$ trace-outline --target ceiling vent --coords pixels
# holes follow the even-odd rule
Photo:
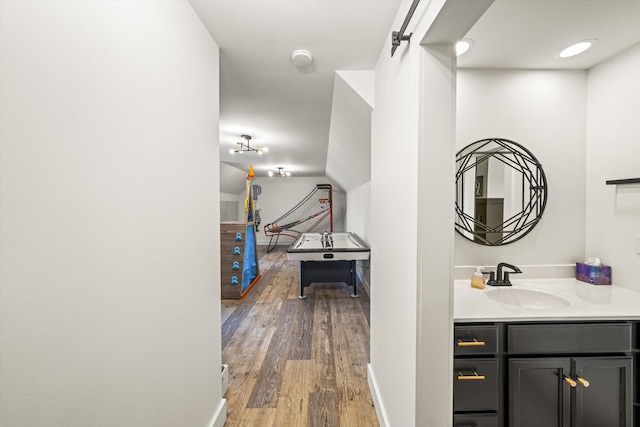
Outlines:
[[[305,67],[311,64],[312,60],[312,55],[308,50],[300,49],[293,52],[291,57],[294,64],[299,67]]]

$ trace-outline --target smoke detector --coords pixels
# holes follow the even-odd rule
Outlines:
[[[293,52],[291,57],[294,64],[299,67],[305,67],[309,65],[312,61],[312,56],[310,52],[306,50],[302,49],[298,49]]]

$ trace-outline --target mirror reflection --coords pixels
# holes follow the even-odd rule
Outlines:
[[[458,152],[456,158],[456,231],[466,238],[480,244],[494,246],[507,244],[518,240],[532,230],[540,219],[546,205],[547,193],[546,177],[541,165],[532,153],[516,142],[504,139],[492,138],[474,142]]]

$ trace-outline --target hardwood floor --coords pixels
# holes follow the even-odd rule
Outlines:
[[[359,298],[350,298],[352,288],[343,283],[313,284],[305,290],[306,300],[299,300],[299,262],[286,260],[286,246],[280,246],[267,255],[265,246],[258,249],[262,277],[243,300],[222,300],[222,361],[229,365],[229,386],[227,392],[227,421],[224,427],[317,427],[379,427],[366,379],[366,366],[369,360],[369,296],[362,290]]]

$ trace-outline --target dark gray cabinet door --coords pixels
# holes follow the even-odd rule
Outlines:
[[[601,427],[605,426],[620,427],[632,427],[632,357],[618,357],[596,358],[586,357],[572,359],[573,371],[576,378],[583,378],[589,382],[589,387],[578,385],[575,389],[575,413],[574,418],[576,427]]]
[[[569,358],[524,358],[522,359],[510,359],[509,364],[509,409],[510,427],[569,427],[571,414],[571,386],[564,381],[564,376],[570,376],[571,364]]]

